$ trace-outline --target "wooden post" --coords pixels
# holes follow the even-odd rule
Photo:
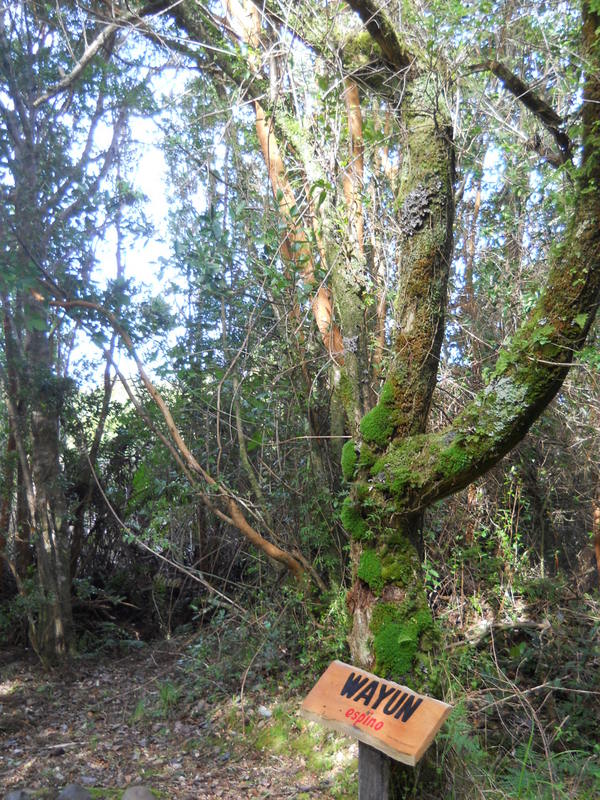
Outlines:
[[[415,693],[410,689],[343,662],[333,661],[304,700],[300,712],[301,716],[359,740],[359,800],[388,800],[390,795],[391,759],[410,769],[418,763],[451,710],[451,706],[436,699]]]
[[[358,765],[359,779],[359,800],[388,800],[388,792],[390,769],[390,758],[378,750],[364,743],[359,740],[359,761]]]

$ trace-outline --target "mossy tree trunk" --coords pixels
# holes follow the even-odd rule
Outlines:
[[[582,49],[588,66],[584,92],[583,160],[578,179],[578,200],[565,240],[556,253],[545,291],[519,331],[499,354],[496,369],[487,385],[445,431],[427,434],[427,420],[436,377],[443,331],[453,224],[453,155],[450,128],[434,75],[421,74],[410,82],[400,112],[405,131],[405,154],[398,206],[404,240],[400,257],[395,311],[394,352],[378,404],[362,418],[355,441],[345,444],[342,465],[350,489],[341,517],[352,538],[353,586],[347,599],[353,620],[350,642],[353,662],[385,677],[408,683],[417,690],[436,693],[435,665],[431,655],[436,638],[421,573],[419,537],[423,511],[435,501],[462,489],[495,464],[518,442],[559,390],[575,352],[583,345],[596,311],[600,289],[600,139],[600,83],[598,73],[597,17],[584,2]],[[390,22],[371,2],[351,3],[392,63],[397,43],[399,60],[404,54]],[[405,769],[395,766],[389,797],[406,797]],[[379,27],[372,24],[374,19],[384,20]]]
[[[39,291],[31,289],[31,277],[41,265],[51,264],[49,235],[51,215],[45,203],[47,157],[44,132],[46,122],[30,103],[36,83],[33,66],[20,74],[21,86],[12,73],[12,66],[1,63],[0,76],[9,90],[11,102],[22,111],[19,116],[12,114],[10,129],[11,177],[15,185],[12,199],[14,210],[6,229],[11,231],[14,265],[10,263],[2,302],[6,322],[4,342],[7,374],[12,378],[5,386],[13,410],[9,414],[19,464],[17,497],[25,500],[27,525],[16,533],[22,544],[16,551],[15,568],[19,590],[25,595],[33,590],[27,572],[31,559],[30,544],[35,554],[35,588],[29,600],[29,633],[31,644],[44,662],[48,664],[64,660],[73,648],[73,633],[66,495],[60,455],[59,417],[70,383],[58,374],[56,347],[57,335],[52,326],[47,307]],[[9,292],[11,269],[17,277],[17,291]],[[35,41],[31,39],[28,45],[33,53]],[[2,45],[8,46],[3,30]]]
[[[34,540],[37,559],[37,569],[40,598],[36,627],[37,638],[36,649],[46,663],[64,660],[74,649],[71,595],[70,548],[67,527],[67,505],[64,494],[63,478],[60,464],[59,415],[63,389],[60,380],[56,378],[49,366],[53,361],[49,339],[45,331],[32,331],[27,352],[30,367],[31,401],[31,464],[33,481],[35,486],[35,531]]]
[[[395,338],[391,366],[378,403],[360,422],[359,442],[346,444],[345,478],[354,484],[345,506],[346,525],[352,537],[352,557],[355,581],[349,600],[353,615],[351,642],[353,659],[363,666],[397,678],[408,673],[422,637],[432,626],[420,573],[419,544],[422,516],[419,510],[401,514],[376,488],[371,477],[378,474],[389,443],[424,433],[435,383],[442,338],[452,240],[453,202],[453,156],[450,126],[434,81],[430,77],[413,85],[404,106],[404,162],[398,202],[399,221],[403,234],[403,249],[400,256],[398,289],[395,304]],[[394,646],[399,635],[405,646]]]
[[[429,76],[414,82],[404,103],[402,118],[404,159],[397,205],[403,245],[398,264],[398,283],[395,301],[393,353],[378,404],[361,419],[357,441],[345,445],[344,478],[353,485],[344,507],[345,524],[352,537],[353,585],[347,600],[353,621],[350,642],[353,662],[382,676],[394,678],[424,691],[434,691],[430,654],[434,630],[421,569],[421,510],[400,513],[377,488],[372,479],[380,471],[382,460],[391,443],[424,434],[435,384],[443,334],[452,243],[454,161],[450,125],[435,79]],[[405,784],[406,769],[393,763],[390,790]]]

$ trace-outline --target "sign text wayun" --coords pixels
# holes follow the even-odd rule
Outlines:
[[[303,702],[300,713],[303,717],[316,721],[359,740],[406,764],[413,765],[420,759],[451,710],[450,706],[427,696],[419,695],[407,688],[390,681],[386,681],[370,673],[339,661],[333,661]]]

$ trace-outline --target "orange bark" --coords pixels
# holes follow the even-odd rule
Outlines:
[[[324,345],[330,355],[340,362],[343,352],[343,341],[339,329],[333,322],[333,311],[331,294],[328,288],[321,283],[317,283],[313,256],[303,227],[298,217],[296,198],[287,177],[279,148],[271,124],[267,119],[264,110],[259,102],[255,100],[256,130],[269,176],[272,190],[288,232],[281,244],[281,252],[286,261],[295,265],[308,285],[316,289],[311,303],[313,314]],[[260,34],[261,18],[260,11],[250,2],[241,3],[237,0],[227,0],[226,5],[228,15],[237,34],[243,42],[258,50],[260,46]],[[255,70],[260,69],[260,57],[258,53],[251,54],[249,62]]]
[[[313,255],[303,227],[300,223],[295,196],[287,178],[281,154],[271,124],[267,119],[264,110],[257,100],[255,106],[257,134],[269,176],[272,190],[281,216],[287,227],[287,232],[280,248],[285,259],[298,267],[305,281],[316,290],[311,303],[313,312],[323,343],[330,355],[339,361],[343,350],[343,341],[339,329],[333,322],[333,314],[331,294],[329,289],[321,283],[317,285]]]
[[[349,222],[360,253],[364,253],[364,218],[362,210],[361,194],[364,176],[364,147],[362,117],[358,85],[348,78],[345,82],[345,89],[344,96],[348,119],[348,126],[350,137],[350,162],[343,175],[343,189],[349,213]]]
[[[596,501],[593,505],[593,522],[594,546],[599,580],[600,582],[600,503]]]

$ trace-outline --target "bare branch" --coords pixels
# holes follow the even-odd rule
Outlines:
[[[111,38],[119,29],[134,29],[143,24],[144,17],[165,10],[178,3],[170,3],[163,0],[154,0],[136,14],[120,18],[106,25],[91,43],[87,45],[79,60],[68,74],[33,101],[33,107],[36,108],[72,86],[101,49],[109,44]]]
[[[178,464],[183,460],[187,471],[199,476],[211,487],[215,497],[224,501],[228,514],[226,521],[232,523],[244,536],[269,557],[285,565],[297,579],[301,579],[306,572],[296,558],[267,540],[249,524],[236,501],[223,484],[219,483],[202,467],[184,441],[167,405],[159,391],[147,374],[134,346],[132,339],[113,314],[95,302],[82,300],[71,300],[61,301],[55,300],[50,302],[51,306],[69,310],[80,308],[91,310],[104,316],[121,339],[134,361],[143,384],[161,413],[172,442],[179,454]],[[225,516],[216,509],[212,509],[220,516]],[[201,497],[206,504],[208,498]]]
[[[72,71],[42,94],[33,101],[33,106],[36,108],[72,86],[98,52],[108,41],[113,34],[122,27],[125,21],[119,21],[107,25],[87,47]]]
[[[564,119],[559,116],[552,107],[537,94],[528,85],[501,63],[493,59],[474,66],[471,71],[478,71],[489,70],[498,78],[504,88],[509,92],[531,112],[542,124],[555,140],[559,150],[558,154],[549,153],[539,140],[534,138],[529,144],[530,148],[535,150],[554,166],[560,165],[570,159],[572,150],[572,144],[568,136],[563,129]]]

